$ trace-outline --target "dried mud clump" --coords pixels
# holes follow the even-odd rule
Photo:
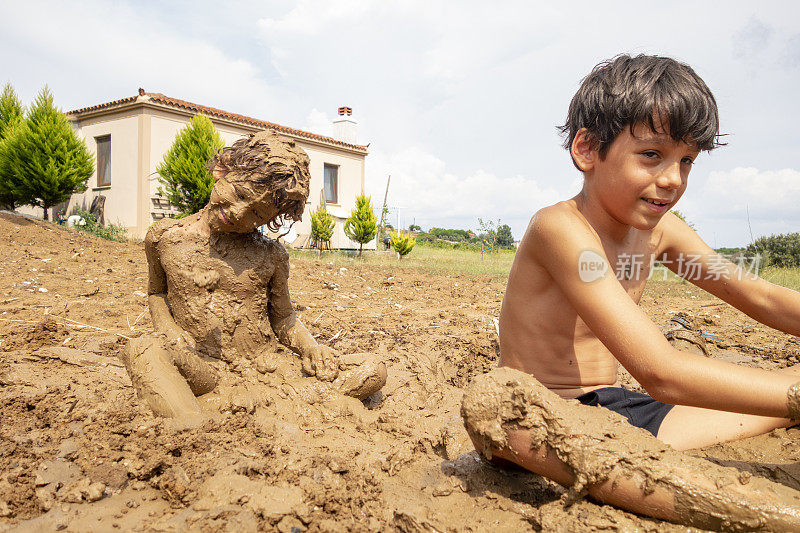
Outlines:
[[[52,346],[62,343],[68,336],[68,330],[62,325],[57,323],[53,318],[48,316],[28,329],[17,333],[13,333],[9,334],[7,342],[3,347],[6,350],[24,349],[35,350],[44,346]]]

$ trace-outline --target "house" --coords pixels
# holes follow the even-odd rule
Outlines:
[[[326,199],[327,208],[337,222],[331,244],[333,248],[358,248],[358,244],[348,239],[343,232],[344,221],[355,204],[355,197],[364,191],[366,146],[356,144],[356,125],[349,107],[338,108],[338,116],[333,125],[334,137],[328,137],[193,103],[139,89],[138,95],[68,112],[67,116],[79,136],[96,158],[96,168],[84,193],[73,195],[68,205],[61,205],[61,211],[68,212],[77,204],[87,210],[96,196],[105,196],[104,211],[106,223],[116,223],[126,228],[130,236],[142,239],[151,224],[166,216],[174,216],[178,212],[158,193],[159,183],[156,168],[173,142],[176,134],[197,114],[209,116],[227,146],[246,135],[265,129],[273,129],[295,141],[309,155],[311,179],[310,195],[302,221],[297,223],[286,239],[293,246],[302,246],[308,243],[310,232],[310,212],[316,209],[322,197]],[[374,241],[367,246],[374,249]]]

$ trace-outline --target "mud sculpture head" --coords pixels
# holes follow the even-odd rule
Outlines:
[[[235,142],[232,146],[223,148],[210,162],[209,166],[216,181],[206,208],[209,212],[209,223],[214,231],[237,233],[246,233],[266,224],[270,230],[277,231],[283,219],[300,220],[304,210],[310,184],[309,159],[305,152],[292,141],[281,136],[274,131],[262,131]]]

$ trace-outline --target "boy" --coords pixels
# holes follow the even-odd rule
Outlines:
[[[303,150],[274,132],[264,131],[239,140],[216,155],[209,165],[216,180],[208,204],[196,214],[177,220],[165,220],[153,226],[146,235],[145,246],[149,269],[149,307],[156,334],[133,339],[123,358],[137,392],[157,415],[174,418],[179,425],[193,426],[205,418],[195,397],[213,391],[218,379],[207,358],[232,362],[240,358],[258,360],[270,356],[279,342],[300,355],[304,372],[327,382],[340,393],[363,399],[380,389],[386,381],[385,365],[369,354],[353,354],[343,358],[331,348],[319,344],[297,318],[288,293],[289,260],[283,245],[262,235],[257,229],[264,224],[275,232],[284,218],[300,220],[309,192],[309,159]]]
[[[800,524],[800,499],[796,493],[761,483],[740,487],[736,474],[675,452],[759,434],[790,425],[799,417],[800,368],[777,372],[739,366],[674,349],[638,306],[654,257],[690,281],[765,324],[794,335],[800,334],[800,293],[743,274],[733,263],[725,262],[670,210],[684,193],[692,164],[700,152],[718,147],[718,109],[711,91],[690,67],[665,57],[622,55],[599,65],[586,77],[571,103],[563,130],[574,165],[584,174],[583,190],[574,198],[540,210],[532,219],[512,265],[500,319],[500,369],[477,379],[466,392],[461,413],[479,452],[518,464],[573,488],[572,497],[587,491],[595,498],[655,517],[713,528],[752,524],[781,528]],[[621,363],[650,395],[642,395],[619,387],[617,364]],[[689,277],[681,266],[690,257],[696,262]],[[629,419],[625,424],[612,410]],[[629,267],[615,272],[615,264]]]

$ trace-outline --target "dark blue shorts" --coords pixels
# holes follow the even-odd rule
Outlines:
[[[644,429],[656,436],[663,420],[667,414],[674,406],[657,401],[648,395],[619,387],[604,387],[576,397],[579,402],[585,405],[605,407],[626,417],[631,424]]]

